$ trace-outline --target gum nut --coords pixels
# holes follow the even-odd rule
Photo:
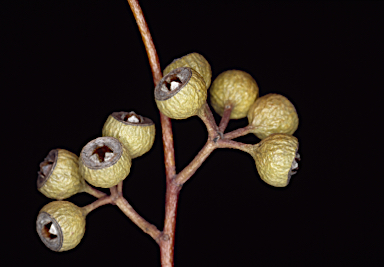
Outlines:
[[[168,117],[174,119],[185,119],[197,114],[200,109],[206,101],[207,95],[206,87],[203,79],[197,72],[190,68],[186,67],[182,67],[173,70],[161,79],[155,88],[155,101],[159,110]]]
[[[44,244],[50,249],[57,252],[66,251],[72,249],[78,245],[83,237],[85,232],[85,227],[86,221],[81,208],[68,201],[53,201],[44,206],[40,211],[37,217],[36,228],[38,234]]]
[[[268,94],[257,99],[250,109],[248,113],[248,118],[249,124],[257,127],[252,131],[258,138],[263,139],[270,135],[274,133],[280,133],[293,134],[297,130],[299,121],[297,113],[295,108],[291,102],[285,97],[279,94]]]
[[[127,149],[132,159],[140,156],[149,151],[153,145],[155,138],[155,125],[151,119],[137,115],[134,111],[128,112],[120,111],[122,112],[115,112],[110,115],[109,116],[103,127],[102,134],[104,136],[108,136],[117,138]]]
[[[80,173],[88,183],[94,186],[104,188],[109,188],[116,185],[127,177],[130,171],[131,163],[131,158],[127,148],[117,139],[113,137],[100,137],[91,141],[82,149],[79,160],[79,169]]]
[[[243,71],[237,70],[229,70],[221,73],[213,82],[210,91],[210,96],[211,104],[215,111],[221,116],[223,115],[225,107],[228,105],[232,105],[232,111],[229,119],[240,119],[246,117],[249,109],[256,99],[258,95],[259,89],[256,82],[251,75]]]
[[[173,60],[173,62],[166,67],[163,72],[163,76],[167,75],[168,73],[177,68],[182,67],[188,67],[194,70],[200,74],[203,78],[206,84],[206,88],[208,89],[211,83],[212,72],[211,69],[210,65],[208,62],[201,54],[195,52],[186,55],[180,58]]]
[[[77,155],[64,149],[52,149],[47,156],[40,164],[40,171],[38,172],[37,187],[40,192],[49,198],[60,200],[68,198],[77,193],[82,192],[85,186],[85,183],[79,172],[78,159]]]
[[[297,138],[286,134],[272,134],[254,146],[254,150],[252,154],[256,164],[257,170],[262,180],[268,184],[277,187],[283,187],[287,186],[292,175],[296,173],[298,166],[296,159],[299,159],[299,154],[297,153],[298,147],[298,142]]]

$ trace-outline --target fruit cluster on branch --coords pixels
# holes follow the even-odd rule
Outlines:
[[[236,70],[229,70],[222,73],[211,83],[212,74],[210,65],[204,57],[197,53],[191,53],[174,61],[163,70],[164,76],[154,89],[154,98],[160,112],[172,119],[184,119],[194,116],[200,117],[207,126],[210,138],[207,144],[191,163],[175,178],[175,182],[182,185],[196,170],[204,159],[216,148],[228,147],[242,150],[250,154],[254,159],[257,170],[262,180],[271,186],[286,187],[298,167],[297,160],[301,159],[298,153],[298,140],[292,135],[298,127],[298,117],[294,105],[285,97],[278,94],[269,94],[259,97],[259,88],[253,77],[244,71]],[[159,243],[161,232],[154,226],[144,220],[129,204],[122,196],[122,182],[129,175],[132,161],[150,150],[154,142],[155,134],[155,125],[151,119],[143,117],[133,112],[120,111],[112,113],[104,124],[101,137],[94,139],[84,146],[79,156],[63,149],[53,149],[41,163],[37,181],[37,189],[46,196],[56,200],[43,207],[37,216],[36,229],[43,243],[53,251],[65,251],[74,248],[81,240],[85,231],[85,218],[88,213],[101,205],[114,203],[135,223]],[[81,208],[63,199],[81,192],[86,192],[98,198],[94,203]],[[239,119],[247,117],[249,123],[246,127],[224,134],[229,119]],[[262,141],[253,145],[236,142],[231,140],[249,133],[255,134]],[[209,107],[206,103],[209,88],[211,106],[222,118],[218,127],[214,121]],[[112,194],[108,196],[93,187],[109,188]]]

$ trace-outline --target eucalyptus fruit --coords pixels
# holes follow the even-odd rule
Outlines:
[[[194,70],[200,74],[203,78],[206,84],[206,88],[208,89],[211,83],[212,72],[211,69],[210,65],[208,62],[201,54],[195,52],[186,55],[180,58],[173,60],[173,62],[166,67],[163,72],[163,76],[167,75],[168,73],[177,68],[182,67],[188,67]]]
[[[210,94],[211,104],[215,111],[221,116],[222,116],[226,107],[232,105],[232,110],[230,119],[240,119],[246,117],[249,109],[256,99],[258,95],[259,89],[256,82],[249,73],[239,70],[230,70],[223,72],[214,80],[210,89]]]
[[[113,112],[107,119],[102,130],[103,137],[96,138],[85,145],[82,149],[79,157],[65,150],[53,149],[41,164],[38,179],[38,189],[46,196],[59,199],[65,198],[83,190],[97,198],[94,202],[81,208],[67,201],[54,201],[44,206],[37,215],[36,226],[38,234],[46,246],[54,251],[66,251],[78,245],[85,233],[85,219],[88,213],[101,206],[109,204],[115,205],[135,224],[159,245],[162,266],[173,266],[176,222],[176,217],[180,190],[215,149],[224,148],[238,149],[252,155],[258,172],[262,180],[275,187],[285,187],[298,167],[298,140],[291,135],[297,128],[298,120],[296,111],[291,103],[283,96],[272,94],[258,98],[259,90],[257,83],[250,74],[239,70],[229,70],[222,73],[211,83],[212,74],[210,65],[204,57],[197,53],[191,53],[174,61],[164,69],[162,80],[158,57],[141,9],[137,1],[128,1],[140,30],[149,59],[155,85],[154,94],[155,101],[160,113],[164,154],[166,189],[163,229],[159,229],[138,213],[123,195],[123,180],[129,175],[132,159],[141,156],[153,146],[155,135],[155,126],[152,121],[133,112]],[[207,143],[187,166],[179,172],[175,165],[175,152],[170,118],[175,119],[185,119],[197,115],[205,124],[208,134]],[[249,121],[248,126],[224,134],[230,119],[239,119],[247,117]],[[260,143],[253,145],[232,140],[252,132],[262,139]],[[207,90],[211,86],[211,104],[215,111],[223,117],[218,126],[207,103]],[[177,38],[186,31],[180,31],[176,33],[172,31],[166,36],[177,42]],[[109,188],[109,195],[88,185],[88,183],[96,187]]]
[[[117,138],[128,150],[131,157],[131,159],[138,157],[142,155],[150,150],[154,142],[155,138],[155,125],[151,119],[139,115],[132,111],[128,112],[120,111],[122,112],[113,112],[108,118],[103,127],[102,132],[102,136],[108,136]]]
[[[301,159],[298,153],[298,141],[296,137],[286,134],[272,134],[257,144],[253,145],[253,149],[249,152],[255,160],[257,170],[262,180],[268,184],[277,187],[284,187],[288,185],[291,175],[295,174],[298,167],[297,160]]]
[[[155,88],[154,94],[156,103],[159,110],[165,115],[173,119],[185,119],[197,114],[200,109],[206,101],[207,95],[206,85],[201,75],[191,68],[185,67],[181,67],[173,70],[161,79]]]
[[[36,230],[43,243],[50,249],[57,252],[67,251],[77,246],[80,242],[85,232],[85,223],[86,225],[85,216],[81,208],[70,202],[66,201],[53,201],[44,206],[39,212],[36,222]]]
[[[40,171],[38,172],[37,187],[39,191],[49,198],[60,200],[67,198],[73,195],[84,191],[85,183],[79,172],[78,159],[77,155],[64,149],[52,149],[42,163],[40,163]]]
[[[83,147],[79,159],[79,170],[81,174],[87,182],[97,187],[108,188],[116,185],[127,177],[130,171],[131,163],[131,158],[127,148],[117,139],[113,137],[100,137],[91,141]]]
[[[248,117],[249,125],[255,126],[252,131],[258,138],[263,139],[270,135],[274,133],[280,133],[293,134],[297,130],[299,121],[297,113],[295,108],[291,102],[285,97],[279,94],[268,94],[259,98],[258,98],[250,108],[247,117]]]

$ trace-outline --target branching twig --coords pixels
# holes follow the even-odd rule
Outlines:
[[[247,153],[248,153],[253,150],[254,146],[255,145],[240,143],[242,142],[238,142],[227,139],[222,139],[217,142],[219,148],[227,148],[238,149]]]
[[[228,133],[224,134],[224,138],[227,139],[232,139],[249,134],[255,127],[250,125],[247,126],[243,128],[240,128]]]
[[[106,195],[106,194],[92,187],[88,184],[85,182],[84,192],[85,192],[97,198],[101,198],[108,195]]]
[[[219,129],[215,121],[211,111],[207,103],[205,103],[201,109],[199,111],[197,115],[203,121],[207,128],[208,134],[210,139],[213,139],[218,135]]]
[[[85,215],[86,215],[95,209],[99,207],[107,204],[111,204],[113,201],[111,197],[106,195],[104,197],[100,198],[92,203],[86,206],[82,207],[83,213]]]
[[[117,188],[117,194],[120,196],[122,196],[122,193],[123,181],[122,181],[118,183]]]
[[[216,146],[214,141],[210,140],[208,140],[204,147],[203,147],[195,158],[191,161],[187,167],[186,167],[176,176],[175,181],[177,184],[182,185],[192,176],[201,165],[217,146]]]
[[[159,243],[159,239],[161,235],[161,232],[154,225],[149,223],[137,213],[124,197],[120,196],[122,197],[118,197],[115,203],[132,222],[133,222],[141,229],[146,233],[150,235],[157,243]]]
[[[223,115],[219,125],[219,131],[223,134],[227,126],[230,119],[230,117],[232,110],[233,106],[230,104],[226,104],[224,110]]]

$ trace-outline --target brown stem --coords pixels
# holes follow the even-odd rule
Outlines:
[[[141,229],[146,233],[150,235],[157,243],[159,243],[159,239],[161,235],[161,232],[152,224],[148,222],[137,213],[124,197],[120,196],[120,198],[119,196],[115,202],[115,203],[126,216]]]
[[[215,142],[216,141],[208,140],[206,144],[204,146],[191,162],[175,177],[175,183],[181,185],[182,185],[191,177],[207,158],[217,146]]]
[[[151,35],[143,14],[142,10],[137,0],[127,0],[129,4],[132,11],[141,34],[142,38],[147,54],[152,72],[154,84],[156,85],[161,80],[162,76],[158,57]],[[160,116],[162,128],[163,143],[164,151],[164,157],[166,172],[167,179],[172,179],[175,174],[175,163],[174,154],[173,137],[171,124],[171,120],[160,112]]]
[[[164,157],[166,176],[166,180],[169,181],[174,177],[176,173],[175,160],[174,146],[172,129],[171,122],[170,118],[169,118],[160,112],[161,123],[162,127],[163,149],[164,153]]]
[[[121,196],[122,194],[123,181],[122,181],[118,183],[117,188],[117,192],[118,196]]]
[[[118,187],[114,186],[110,188],[111,196],[112,198],[117,196],[117,188]]]
[[[233,106],[230,104],[226,104],[224,110],[222,118],[219,125],[219,131],[223,134],[229,122],[231,113],[232,111]]]
[[[115,201],[118,199],[119,195],[118,191],[118,187],[117,185],[110,188],[111,195],[110,196],[110,197],[112,201],[112,204],[115,205]]]
[[[146,50],[152,72],[155,87],[162,77],[158,56],[148,27],[146,22],[141,8],[137,0],[127,0],[129,4],[134,16],[140,32],[142,37],[143,42]]]
[[[254,146],[255,145],[247,144],[230,140],[226,139],[222,139],[217,142],[219,148],[227,148],[238,149],[248,153],[253,150]]]
[[[172,184],[172,180],[176,173],[175,168],[174,148],[171,121],[170,119],[160,112],[160,116],[162,128],[162,133],[164,153],[164,158],[166,174],[166,182],[167,186],[166,193],[166,207],[164,228],[161,234],[154,226],[142,227],[140,225],[148,223],[137,214],[124,198],[119,197],[116,203],[123,211],[129,217],[144,231],[150,234],[160,245],[161,259],[161,263],[162,267],[173,267],[173,262],[174,240],[177,201],[180,188]],[[158,58],[149,30],[140,7],[137,0],[127,0],[133,13],[141,34],[147,52],[153,76],[155,87],[161,79],[162,75]],[[161,243],[159,240],[160,233],[162,236]]]
[[[97,198],[101,198],[108,195],[106,195],[106,194],[92,187],[85,182],[85,185],[83,189],[83,192],[85,192]]]
[[[224,134],[224,139],[232,139],[249,134],[255,127],[250,125],[247,126],[243,128],[240,128],[228,133]]]
[[[165,219],[164,228],[161,236],[159,246],[160,244],[161,267],[174,267],[174,249],[175,237],[176,219],[178,200],[179,194],[181,187],[171,181],[167,183],[166,196],[165,215]]]
[[[82,207],[83,213],[85,217],[88,213],[89,213],[95,209],[99,207],[107,204],[111,204],[113,201],[111,197],[106,195],[104,197],[100,198],[92,203],[86,206]]]
[[[215,121],[211,111],[207,103],[205,103],[199,111],[197,115],[204,123],[206,125],[208,132],[209,138],[212,139],[213,139],[218,135],[219,129]]]

